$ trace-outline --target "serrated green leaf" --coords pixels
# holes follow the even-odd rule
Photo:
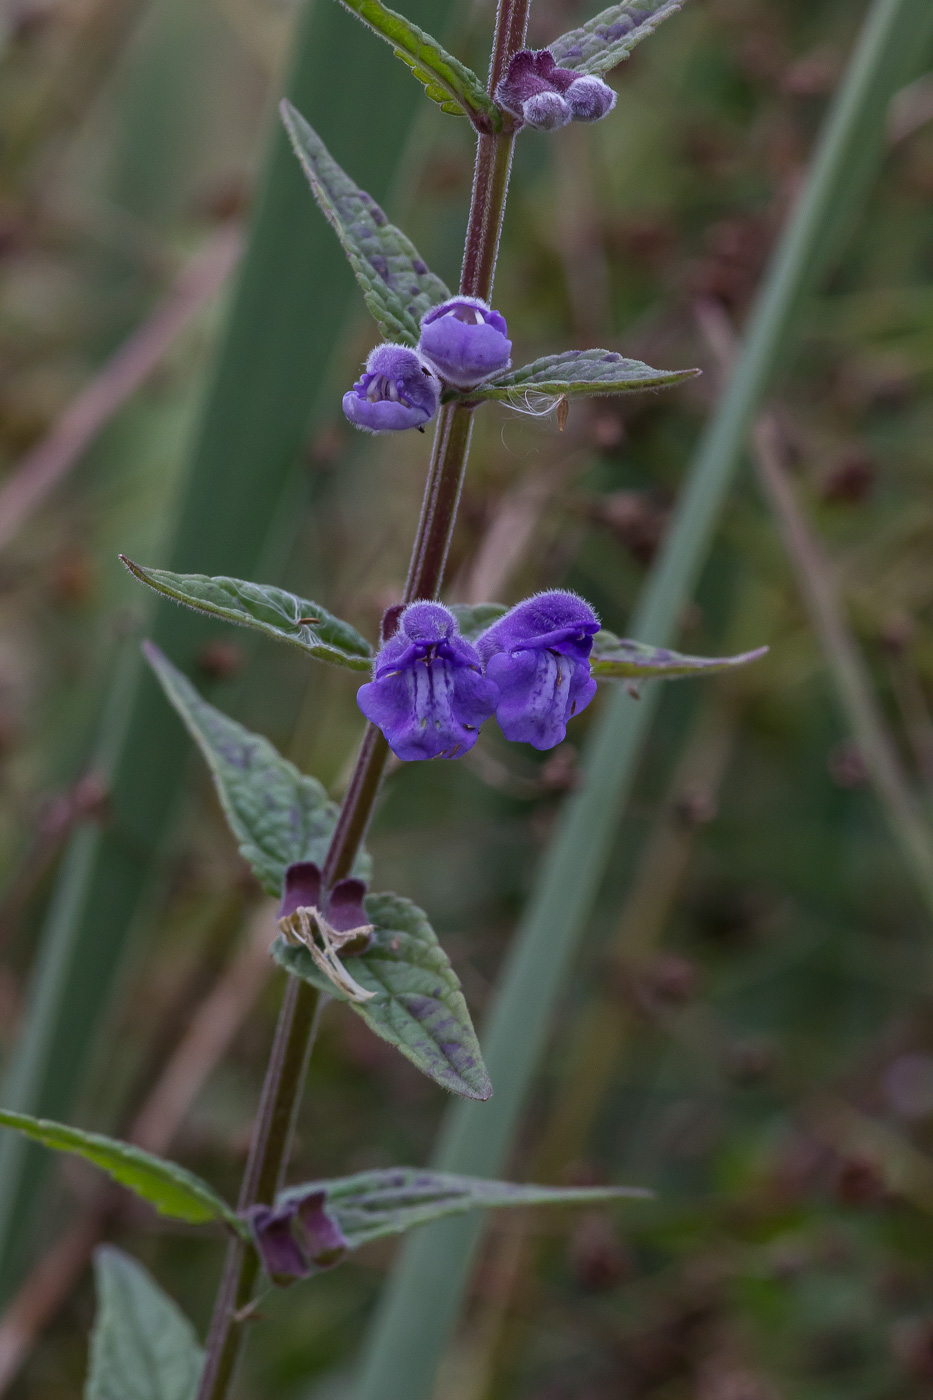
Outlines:
[[[487,1099],[492,1092],[473,1025],[456,975],[424,912],[409,900],[391,893],[367,895],[364,907],[374,927],[373,943],[365,954],[343,960],[349,975],[374,997],[366,1002],[347,1001],[378,1036],[400,1050],[416,1067],[446,1089],[466,1098]],[[286,969],[339,1000],[348,1000],[317,967],[306,948],[289,945],[282,937],[273,946],[273,957]]]
[[[616,394],[671,387],[697,375],[700,370],[668,371],[655,370],[643,363],[603,349],[567,351],[541,358],[521,368],[463,393],[459,397],[470,400],[487,399],[518,401],[530,392],[558,397]]]
[[[88,1375],[83,1400],[194,1400],[205,1357],[191,1323],[138,1262],[112,1245],[101,1246],[94,1253],[97,1310],[91,1339]]]
[[[620,638],[605,629],[596,634],[590,664],[591,674],[597,679],[674,679],[725,671],[746,665],[764,656],[770,650],[767,646],[745,653],[726,658],[713,658],[682,655],[670,650]]]
[[[212,773],[220,801],[243,856],[266,892],[276,898],[281,894],[285,872],[292,862],[310,860],[322,865],[338,811],[317,779],[303,774],[262,736],[256,735],[209,704],[153,643],[143,643],[143,651],[169,699],[202,752]],[[357,862],[354,873],[364,877],[369,873],[366,859]]]
[[[14,1130],[51,1149],[75,1154],[91,1162],[109,1175],[117,1182],[145,1199],[164,1215],[191,1223],[204,1223],[221,1220],[242,1234],[244,1227],[231,1207],[204,1181],[177,1164],[158,1157],[130,1144],[98,1134],[85,1132],[59,1123],[0,1109],[0,1126]]]
[[[369,673],[371,667],[372,647],[354,628],[331,614],[320,605],[279,588],[221,576],[213,578],[198,574],[180,574],[141,566],[121,555],[122,562],[135,577],[159,593],[202,613],[254,629],[298,648],[315,659]]]
[[[558,65],[584,74],[602,76],[623,61],[642,40],[655,32],[659,25],[682,7],[684,0],[637,0],[637,3],[622,3],[611,6],[582,26],[566,33],[548,46]]]
[[[384,213],[367,193],[359,188],[333,158],[318,135],[292,105],[284,100],[281,106],[283,122],[319,206],[336,231],[371,312],[385,337],[413,347],[418,344],[421,318],[432,308],[452,295],[441,279],[431,272],[409,239],[387,219]]]
[[[490,98],[477,75],[450,54],[430,35],[402,15],[385,6],[380,0],[340,0],[344,5],[374,31],[392,45],[396,55],[411,68],[414,75],[424,86],[429,98],[439,104],[444,111],[454,115],[465,115],[484,132],[495,133],[503,128],[502,112]]]
[[[388,1235],[400,1233],[440,1218],[479,1208],[487,1209],[522,1206],[591,1204],[622,1198],[648,1199],[653,1193],[635,1187],[558,1188],[515,1184],[410,1168],[390,1168],[289,1188],[279,1194],[277,1205],[297,1201],[323,1189],[326,1193],[326,1207],[352,1249]]]
[[[495,603],[484,603],[475,605],[463,604],[451,604],[450,609],[457,619],[461,635],[471,643],[484,631],[508,611],[507,605]]]

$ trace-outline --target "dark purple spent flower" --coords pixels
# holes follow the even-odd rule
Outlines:
[[[326,1193],[323,1189],[312,1193],[300,1200],[297,1206],[296,1231],[301,1239],[303,1247],[315,1269],[331,1268],[342,1259],[348,1250],[348,1242],[336,1222],[326,1210]]]
[[[246,1212],[252,1234],[265,1271],[273,1283],[283,1287],[334,1266],[344,1257],[349,1247],[348,1241],[326,1209],[326,1193],[323,1189],[286,1201],[278,1206],[254,1205]]]
[[[359,689],[357,699],[362,713],[383,732],[393,752],[404,761],[457,757],[474,746],[480,725],[495,712],[497,688],[484,678],[477,651],[459,635],[457,620],[449,610],[436,602],[419,601],[409,604],[400,617],[397,631],[375,658],[372,681]]]
[[[374,433],[403,430],[422,426],[434,416],[439,405],[441,385],[432,367],[418,352],[403,346],[387,342],[376,347],[367,359],[365,371],[350,391],[344,395],[342,403],[345,416],[358,428]]]
[[[470,388],[509,368],[511,349],[505,318],[479,298],[459,296],[443,303],[429,311],[422,320],[419,350],[430,362],[442,379],[460,388]]]
[[[498,687],[497,720],[507,740],[528,743],[541,750],[553,748],[564,740],[568,721],[588,705],[597,688],[591,676],[589,658],[599,621],[589,604],[569,592],[555,589],[522,601],[477,638],[476,648],[485,665],[487,678]]]
[[[282,895],[278,915],[279,920],[289,918],[298,908],[321,907],[321,871],[314,862],[303,861],[290,864],[286,869]]]
[[[604,117],[614,108],[617,98],[615,91],[598,77],[586,75],[577,76],[564,92],[564,98],[570,110],[573,120],[587,122],[594,122]]]
[[[248,1215],[251,1231],[264,1269],[272,1282],[279,1286],[286,1286],[294,1281],[308,1277],[311,1271],[310,1263],[292,1232],[292,1224],[297,1212],[297,1206],[290,1203],[276,1208],[265,1205],[256,1205],[250,1208]]]

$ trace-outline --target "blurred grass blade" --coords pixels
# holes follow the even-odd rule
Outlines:
[[[248,576],[257,569],[275,523],[290,528],[281,507],[294,479],[313,404],[313,387],[322,380],[356,288],[339,246],[310,199],[305,181],[277,121],[225,336],[219,348],[165,562],[175,571]],[[189,758],[172,715],[130,638],[106,705],[95,766],[110,782],[111,818],[103,830],[85,828],[73,839],[66,854],[36,957],[23,1036],[6,1073],[2,1105],[42,1117],[67,1118],[85,1070],[92,1041],[104,1017],[132,925],[140,915]],[[358,45],[357,22],[338,5],[308,5],[300,23],[288,92],[378,197],[386,195],[418,100],[418,89],[382,45]],[[8,1135],[0,1147],[0,1291],[8,1291],[23,1258],[44,1169],[41,1151]],[[160,603],[149,635],[185,669],[194,662],[211,626],[193,613]],[[355,119],[376,90],[380,95],[380,120],[365,124]],[[438,24],[438,5],[420,0],[411,7]]]
[[[629,631],[634,639],[664,646],[675,638],[678,620],[703,565],[724,498],[741,459],[752,419],[787,346],[797,309],[827,257],[827,228],[842,232],[835,212],[848,193],[851,170],[865,171],[863,152],[872,132],[883,128],[891,94],[921,58],[933,28],[930,0],[875,0],[828,116],[804,188],[772,258],[751,316],[736,370],[692,462],[663,550],[648,580]],[[565,803],[555,836],[503,970],[483,1040],[484,1056],[497,1092],[487,1105],[460,1104],[447,1114],[433,1160],[436,1169],[494,1177],[504,1169],[571,957],[594,903],[636,767],[639,751],[658,700],[658,686],[651,682],[637,705],[620,690],[609,702],[587,744],[580,789]],[[481,1225],[467,1216],[428,1227],[403,1246],[367,1344],[354,1400],[430,1400],[438,1363],[463,1298]]]

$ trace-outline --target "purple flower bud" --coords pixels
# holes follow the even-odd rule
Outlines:
[[[617,98],[616,92],[598,77],[588,75],[576,76],[564,93],[564,98],[570,110],[573,120],[591,122],[599,120],[605,116],[614,108]]]
[[[506,322],[500,313],[478,298],[460,296],[447,301],[429,311],[422,320],[419,350],[431,363],[444,380],[460,388],[469,388],[510,367],[511,342],[508,338]]]
[[[343,399],[343,411],[351,423],[364,430],[375,433],[420,427],[434,416],[439,405],[441,385],[431,365],[417,352],[406,347],[388,342],[375,347],[368,358],[365,372]]]
[[[477,651],[485,664],[487,678],[500,690],[495,715],[507,740],[527,743],[543,751],[564,741],[568,720],[586,707],[597,690],[588,664],[594,637],[601,625],[590,605],[570,592],[554,590],[531,597],[510,610],[477,639]]]
[[[459,635],[456,617],[439,603],[420,601],[408,605],[399,619],[397,631],[382,648],[374,662],[372,682],[361,687],[356,698],[363,714],[383,732],[393,752],[404,761],[456,757],[474,747],[479,727],[495,711],[497,688],[484,678],[477,651]]]
[[[547,90],[529,97],[523,104],[522,113],[524,123],[537,129],[548,130],[558,129],[568,124],[572,118],[571,108],[560,94],[552,90]]]
[[[606,115],[615,106],[616,94],[601,79],[559,67],[550,51],[545,49],[540,51],[521,50],[511,59],[505,76],[497,86],[495,95],[497,103],[528,124],[542,129],[553,129],[564,125],[571,120],[594,121]]]

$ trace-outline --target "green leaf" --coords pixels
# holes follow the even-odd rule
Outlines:
[[[509,610],[506,605],[495,603],[485,603],[476,605],[460,604],[450,604],[450,611],[454,613],[459,625],[461,635],[467,640],[471,642]]]
[[[767,646],[745,653],[726,658],[698,657],[683,655],[670,650],[620,638],[605,629],[596,634],[590,665],[591,673],[596,679],[675,679],[730,670],[762,658],[770,650]]]
[[[326,1208],[352,1248],[389,1235],[401,1233],[439,1218],[472,1210],[522,1206],[591,1204],[621,1198],[650,1199],[653,1193],[638,1188],[618,1187],[558,1188],[509,1183],[409,1168],[391,1168],[293,1187],[280,1193],[276,1205],[297,1201],[323,1189],[326,1193]]]
[[[220,1220],[244,1235],[244,1227],[231,1207],[205,1182],[179,1165],[153,1155],[134,1146],[99,1134],[85,1132],[59,1123],[0,1109],[0,1127],[10,1128],[51,1149],[75,1154],[96,1165],[120,1184],[145,1199],[163,1215],[196,1224]]]
[[[220,802],[243,855],[266,893],[276,897],[281,894],[286,868],[295,861],[312,860],[322,865],[338,811],[317,779],[302,774],[263,737],[256,735],[206,702],[189,682],[151,642],[142,647],[168,698],[203,753],[213,775]],[[367,874],[365,862],[354,873]]]
[[[385,893],[366,896],[365,909],[374,927],[373,943],[365,954],[344,959],[346,970],[365,990],[375,994],[372,1000],[347,1002],[377,1035],[398,1048],[416,1067],[446,1089],[465,1098],[488,1099],[492,1090],[459,981],[424,912],[408,899]],[[282,937],[273,946],[273,956],[281,966],[339,1000],[348,1000],[318,968],[306,948],[289,945]]]
[[[659,25],[682,7],[684,0],[637,0],[637,3],[622,3],[611,6],[582,26],[566,33],[548,46],[558,65],[585,74],[602,76],[627,58],[636,45],[655,31]]]
[[[467,115],[479,129],[489,133],[501,131],[503,124],[502,113],[486,92],[478,76],[452,56],[430,35],[403,16],[376,0],[342,0],[342,4],[393,46],[395,54],[412,69],[415,76],[425,87],[427,96],[440,105],[443,111],[455,115]]]
[[[385,214],[367,193],[359,188],[335,161],[318,135],[291,104],[283,100],[281,111],[284,124],[319,206],[336,231],[371,312],[385,337],[414,347],[418,343],[421,319],[429,310],[450,297],[450,290],[428,268],[409,239],[386,219]]]
[[[191,1323],[138,1262],[117,1248],[106,1244],[95,1251],[94,1264],[98,1305],[90,1346],[89,1370],[83,1400],[194,1400],[205,1357]]]
[[[530,391],[561,397],[616,394],[673,386],[697,375],[700,370],[658,371],[640,362],[603,349],[573,350],[541,358],[521,368],[461,394],[461,398],[472,400],[485,399],[517,401]]]
[[[320,605],[279,588],[221,576],[213,578],[198,574],[181,574],[140,566],[121,554],[120,559],[134,576],[157,592],[197,611],[254,629],[295,646],[315,659],[369,673],[371,667],[372,647],[354,628],[332,615]]]

